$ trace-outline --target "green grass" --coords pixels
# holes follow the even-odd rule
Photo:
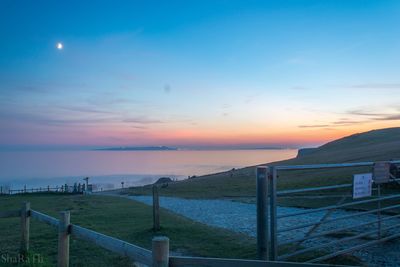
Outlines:
[[[150,249],[152,237],[156,235],[167,235],[170,239],[170,245],[172,253],[180,255],[254,259],[256,255],[256,246],[253,238],[218,228],[210,227],[190,220],[161,209],[161,230],[155,234],[152,229],[152,207],[127,199],[103,196],[62,195],[42,194],[28,194],[21,196],[0,196],[0,210],[12,210],[19,209],[23,201],[30,201],[32,209],[45,213],[57,218],[61,210],[69,210],[71,214],[71,223],[79,225],[126,241]],[[72,238],[70,246],[70,266],[132,266],[129,260],[100,248],[90,243]],[[30,254],[40,254],[44,260],[44,264],[38,266],[54,266],[57,252],[57,230],[32,218],[31,223]],[[8,254],[13,257],[18,253],[20,234],[19,218],[0,219],[0,251],[2,255]],[[2,262],[0,257],[0,266],[10,266]]]

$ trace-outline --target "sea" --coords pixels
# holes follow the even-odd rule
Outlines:
[[[130,186],[138,186],[152,183],[161,177],[169,177],[174,180],[181,180],[193,176],[197,176],[230,170],[234,168],[239,168],[292,158],[297,154],[297,149],[255,149],[253,150],[179,150],[157,151],[110,151],[104,150],[88,151],[0,151],[0,186],[15,190],[25,188],[54,187],[66,184],[71,185],[75,183],[84,183],[84,178],[89,176],[89,183],[93,184],[96,190],[107,190]]]

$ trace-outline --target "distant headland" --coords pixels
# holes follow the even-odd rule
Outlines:
[[[174,151],[178,150],[178,148],[163,146],[153,146],[141,147],[128,146],[124,147],[117,147],[101,148],[97,148],[93,150],[110,151]]]

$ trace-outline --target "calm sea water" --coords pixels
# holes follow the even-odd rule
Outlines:
[[[187,151],[58,151],[0,152],[0,185],[6,185],[14,189],[21,189],[24,185],[28,187],[51,186],[61,185],[67,183],[81,182],[84,177],[88,176],[93,184],[105,189],[121,187],[122,180],[125,186],[140,185],[150,183],[162,176],[166,176],[177,179],[182,179],[188,176],[200,175],[228,170],[233,168],[237,168],[290,158],[296,156],[297,150],[217,150],[197,151],[189,150]]]

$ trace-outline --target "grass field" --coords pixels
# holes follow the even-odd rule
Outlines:
[[[23,201],[30,201],[32,209],[39,211],[58,218],[59,211],[66,210],[71,211],[71,223],[79,225],[129,242],[146,248],[151,249],[151,240],[154,235],[167,235],[170,239],[171,253],[199,256],[238,258],[255,258],[256,254],[255,240],[247,236],[230,232],[222,229],[210,227],[190,220],[161,209],[161,219],[162,227],[159,233],[152,232],[152,211],[151,207],[127,199],[103,196],[93,196],[50,194],[26,194],[28,195],[0,196],[0,211],[19,209]],[[129,260],[84,241],[72,238],[70,246],[70,266],[132,266]],[[43,257],[45,263],[37,266],[55,266],[57,250],[57,230],[45,224],[32,219],[31,224],[30,254],[37,253]],[[8,218],[0,220],[0,251],[2,255],[16,256],[18,252],[20,236],[20,218]],[[0,266],[11,266],[6,264],[0,260]]]
[[[161,230],[157,232],[152,231],[152,207],[127,199],[109,196],[91,196],[36,193],[31,194],[8,196],[0,196],[0,211],[13,210],[19,209],[23,201],[30,201],[32,209],[36,210],[57,218],[60,211],[69,210],[71,214],[71,223],[91,229],[107,235],[121,239],[151,250],[151,238],[156,235],[164,235],[170,237],[170,254],[175,255],[250,259],[256,259],[256,242],[254,238],[219,228],[211,227],[190,220],[162,209],[160,210],[161,224]],[[98,267],[107,266],[134,266],[130,260],[103,249],[93,244],[72,237],[70,243],[70,266],[86,267],[94,266]],[[56,265],[57,245],[57,229],[31,218],[30,243],[30,253],[31,257],[38,255],[43,259],[43,263],[37,264],[12,264],[6,263],[0,258],[0,266],[31,266],[44,267]],[[1,218],[0,223],[0,257],[17,257],[20,238],[20,218]],[[324,262],[331,264],[358,265],[361,263],[357,259],[349,255],[343,255]],[[316,256],[323,255],[323,251],[314,251],[292,259],[294,261],[303,261]],[[280,247],[280,253],[284,253],[292,248],[288,247]]]

